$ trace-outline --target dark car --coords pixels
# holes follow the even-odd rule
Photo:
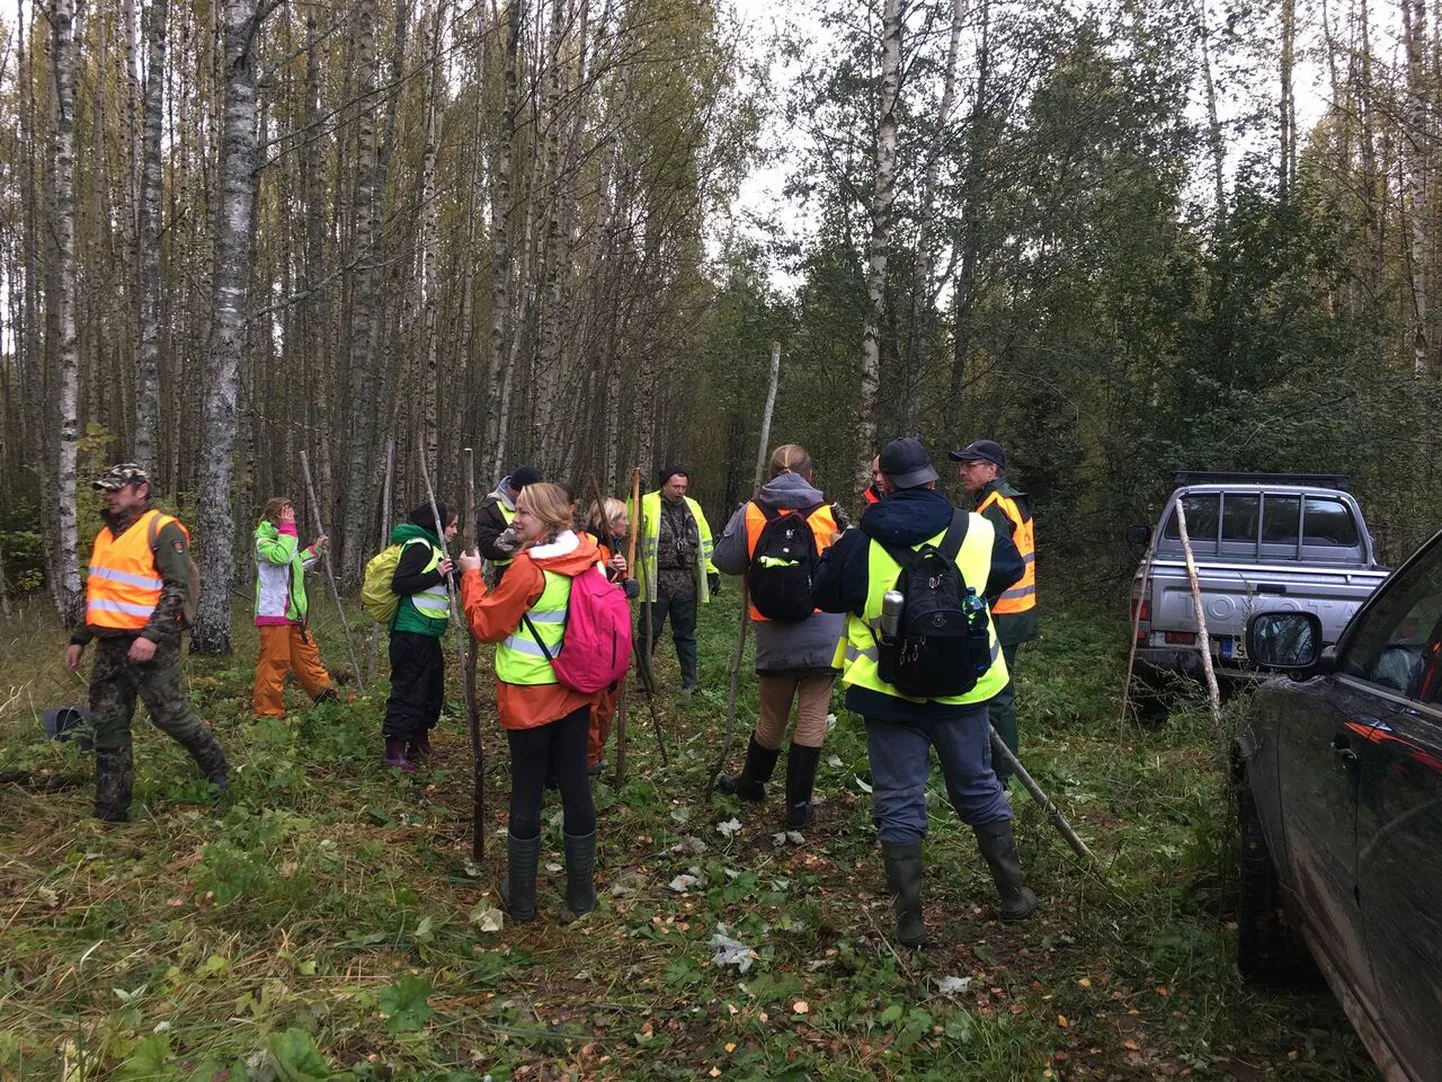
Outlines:
[[[1248,653],[1258,666],[1291,675],[1258,688],[1234,750],[1242,837],[1238,961],[1245,977],[1285,979],[1304,956],[1295,948],[1304,943],[1388,1081],[1422,1082],[1442,1077],[1442,539],[1440,532],[1386,580],[1349,621],[1334,647],[1323,648],[1322,626],[1315,614],[1297,611],[1259,613],[1248,624]]]

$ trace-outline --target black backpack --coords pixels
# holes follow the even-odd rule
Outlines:
[[[785,623],[796,623],[808,619],[815,611],[811,595],[813,573],[819,558],[815,538],[807,519],[822,505],[818,503],[808,508],[779,511],[758,501],[757,505],[766,519],[757,540],[747,574],[747,585],[752,603],[760,614],[770,620]]]
[[[908,697],[930,699],[967,694],[991,665],[990,636],[986,605],[974,589],[967,586],[955,562],[968,528],[968,513],[957,510],[939,546],[924,544],[918,550],[882,544],[885,550],[902,568],[893,588],[905,597],[898,632],[895,637],[877,636],[879,677]]]

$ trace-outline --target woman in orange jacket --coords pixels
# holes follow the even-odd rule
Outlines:
[[[564,810],[564,844],[568,908],[576,917],[596,907],[594,874],[596,814],[586,769],[586,750],[592,710],[599,693],[580,693],[558,683],[546,653],[555,654],[561,644],[572,579],[579,574],[600,573],[601,555],[593,541],[571,530],[571,503],[560,485],[538,483],[526,486],[517,499],[512,527],[522,546],[496,588],[488,591],[482,578],[480,555],[468,552],[460,557],[462,603],[470,631],[480,641],[497,643],[495,659],[497,707],[512,755],[512,782],[508,836],[508,874],[500,889],[502,905],[514,921],[529,921],[535,918],[535,891],[541,844],[541,810],[544,784],[548,774],[558,779]]]

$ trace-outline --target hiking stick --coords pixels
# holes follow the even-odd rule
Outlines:
[[[465,699],[472,750],[474,784],[473,791],[473,860],[480,862],[484,857],[485,816],[484,793],[484,759],[474,687],[471,683],[465,681]],[[445,538],[445,524],[441,521],[427,466],[424,434],[418,434],[417,444],[419,466],[429,503],[443,560],[450,560]],[[459,590],[450,607],[451,622],[456,632],[458,657],[463,674],[467,665],[465,642],[470,639],[469,629],[462,624],[457,605]]]
[[[1032,797],[1043,809],[1057,831],[1077,854],[1090,862],[1094,868],[1100,867],[1096,857],[1079,837],[1056,805],[1026,770],[1000,737],[994,728],[988,725],[993,754],[1004,760]]]
[[[343,606],[333,570],[329,544],[326,544],[321,553],[327,577],[339,615],[351,662],[358,684],[361,678],[361,671],[352,641],[347,617]],[[302,449],[300,456],[303,474],[314,516],[318,535],[325,536],[320,508],[312,481],[308,460],[308,452]]]
[[[1119,739],[1123,738],[1130,704],[1131,688],[1140,631],[1140,620],[1142,604],[1146,592],[1155,553],[1155,537],[1153,536],[1148,544],[1141,572],[1141,594],[1135,600],[1132,616],[1132,632],[1124,683],[1122,702],[1119,723]]]
[[[615,785],[619,789],[624,782],[626,762],[626,718],[628,706],[628,682],[623,679],[618,700],[616,720],[616,739],[617,755]],[[635,559],[639,519],[632,522],[627,543],[627,575],[631,580],[636,578]],[[631,502],[633,509],[639,510],[640,488],[640,467],[633,467]]]
[[[654,673],[651,666],[651,656],[653,645],[651,616],[652,598],[648,588],[644,602],[645,643],[644,648],[639,640],[633,638],[633,652],[636,656],[638,673],[642,675],[642,686],[645,693],[663,767],[668,763],[659,717],[656,711],[654,689]],[[641,546],[641,559],[643,588],[649,586],[649,569],[645,556],[645,547]]]
[[[747,580],[743,575],[741,586],[741,613],[736,648],[730,664],[727,712],[722,747],[716,762],[709,771],[710,781],[707,791],[708,798],[714,789],[725,766],[733,742],[739,674],[744,657],[747,633],[750,621],[749,586]],[[772,341],[768,388],[762,418],[753,489],[753,500],[759,496],[766,460],[767,449],[778,383],[781,354],[779,341]]]
[[[1190,542],[1183,500],[1177,499],[1176,510],[1180,538],[1183,549],[1195,616],[1198,626],[1198,640],[1208,692],[1214,736],[1220,735],[1222,724],[1219,688],[1211,658],[1210,641],[1198,572]]]
[[[386,452],[386,469],[383,488],[381,511],[381,537],[378,552],[388,547],[391,528],[390,520],[392,500],[392,491],[395,463],[395,443],[393,435],[387,439]],[[380,627],[380,623],[373,623],[368,649],[367,676],[367,683],[373,683],[376,675],[376,660]]]
[[[479,653],[479,645],[471,635],[466,633],[465,680],[465,700],[468,705],[468,729],[476,760],[476,793],[474,797],[477,837],[482,833],[481,825],[484,819],[484,793],[482,735],[479,725],[478,710],[473,707],[476,702],[476,681]],[[476,535],[474,449],[467,446],[464,451],[465,486],[463,507],[464,523],[463,531],[469,535],[470,551],[478,551],[478,540]],[[483,853],[483,843],[476,858]]]
[[[618,788],[624,781],[624,711],[626,707],[626,681],[624,672],[619,681],[615,715],[619,720],[617,732],[617,777],[616,784]],[[599,528],[603,529],[607,548],[614,555],[617,549],[615,537],[611,531],[611,523],[606,513],[604,499],[595,474],[591,472],[590,479],[598,518]],[[629,561],[627,567],[627,575],[631,574]]]

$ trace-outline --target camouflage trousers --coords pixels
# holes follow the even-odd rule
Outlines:
[[[138,697],[146,706],[152,723],[172,737],[189,752],[211,782],[225,786],[228,765],[223,751],[210,729],[190,709],[181,687],[180,635],[162,638],[151,661],[137,664],[127,658],[133,636],[104,637],[95,639],[96,655],[90,686],[90,699],[96,756],[96,816],[103,820],[124,821],[130,804],[133,785],[133,767],[131,725]]]

